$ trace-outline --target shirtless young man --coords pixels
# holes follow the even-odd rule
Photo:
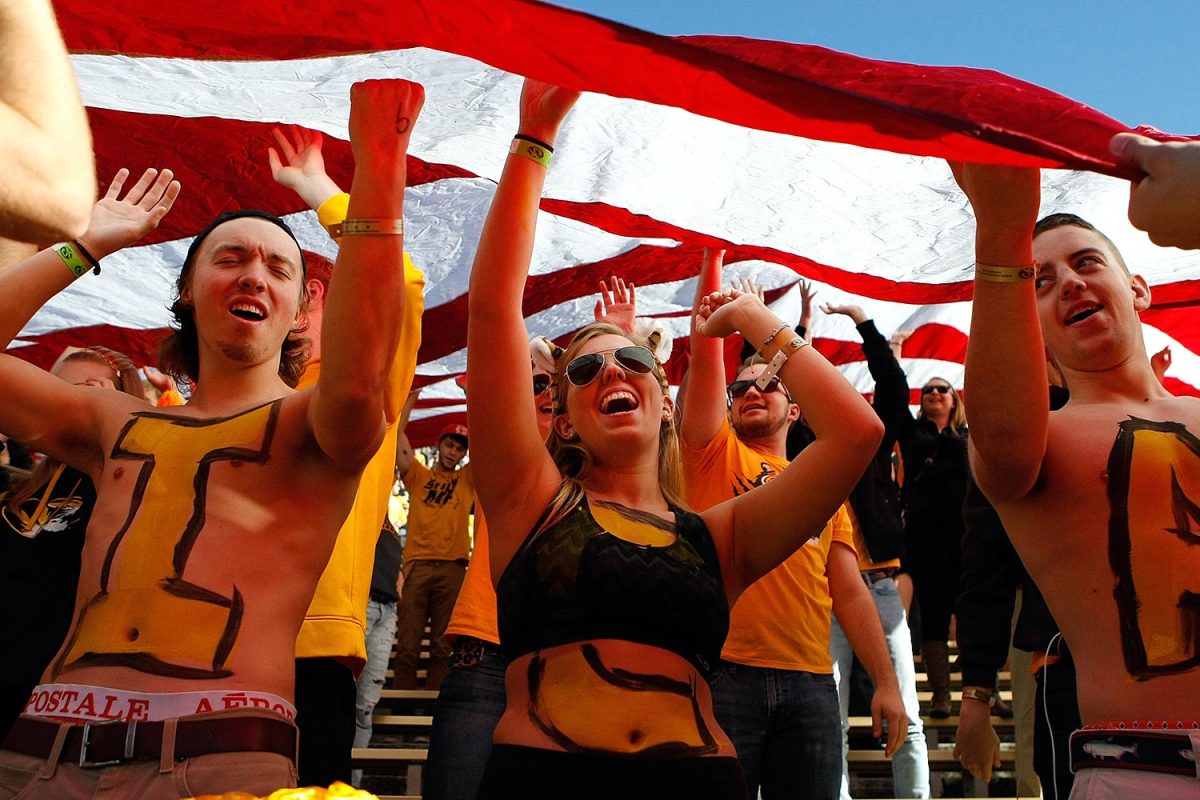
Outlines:
[[[1130,273],[1112,242],[1076,217],[1052,217],[1035,228],[1039,203],[1039,177],[1036,171],[966,165],[955,171],[973,206],[977,220],[975,293],[965,384],[972,401],[972,464],[977,482],[996,507],[1025,565],[1041,589],[1076,659],[1082,730],[1074,736],[1070,756],[1077,774],[1071,797],[1200,797],[1195,761],[1200,755],[1200,653],[1197,648],[1200,565],[1198,498],[1200,489],[1200,402],[1170,395],[1156,379],[1146,354],[1138,314],[1151,303],[1146,281]],[[1060,368],[1072,395],[1060,411],[1049,412],[1043,348]]]
[[[180,319],[194,334],[194,348],[181,359],[198,385],[188,405],[153,411],[121,395],[78,390],[10,356],[0,357],[0,428],[91,475],[99,496],[84,549],[76,618],[62,650],[3,746],[0,797],[91,796],[98,784],[122,787],[119,796],[165,798],[238,790],[263,793],[294,782],[295,729],[290,720],[296,634],[342,523],[352,505],[362,469],[380,445],[385,429],[384,388],[400,334],[404,296],[401,220],[407,143],[424,98],[422,87],[399,80],[358,83],[351,90],[350,134],[357,166],[344,237],[325,309],[322,376],[314,388],[296,392],[282,378],[290,337],[303,312],[304,266],[299,248],[285,225],[264,215],[240,216],[210,227],[190,252],[180,283]],[[20,296],[43,302],[68,284],[73,274],[43,257],[16,271]],[[99,258],[109,252],[104,241],[85,241],[86,248]],[[132,719],[100,725],[79,722]]]

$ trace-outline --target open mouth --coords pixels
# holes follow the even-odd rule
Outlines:
[[[625,391],[618,391],[604,397],[600,404],[600,410],[602,414],[609,415],[617,414],[632,411],[638,408],[639,404],[637,399],[632,393]]]
[[[260,321],[264,319],[266,315],[264,310],[255,305],[246,303],[238,303],[231,307],[230,313],[241,319],[249,321]]]
[[[1067,317],[1065,321],[1066,325],[1071,326],[1083,321],[1103,309],[1103,306],[1096,305],[1085,308]]]

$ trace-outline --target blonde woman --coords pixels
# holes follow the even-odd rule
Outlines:
[[[492,575],[497,584],[500,637],[507,659],[507,708],[498,725],[480,797],[742,798],[746,790],[733,746],[714,718],[707,673],[716,662],[728,627],[729,606],[747,586],[780,563],[825,525],[863,471],[883,432],[877,417],[842,376],[753,296],[720,292],[704,299],[700,315],[702,333],[720,337],[739,330],[772,362],[817,434],[817,441],[770,485],[697,515],[681,504],[674,411],[662,367],[645,340],[601,322],[580,330],[557,362],[549,452],[536,427],[521,301],[533,246],[538,205],[558,130],[578,94],[528,80],[522,93],[520,124],[484,229],[471,279],[468,345],[468,397],[478,495],[489,518]]]

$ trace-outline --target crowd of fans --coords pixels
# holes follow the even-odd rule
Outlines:
[[[354,85],[349,126],[357,170],[348,195],[325,174],[319,134],[277,131],[267,159],[275,180],[304,199],[340,246],[336,263],[301,249],[285,221],[253,208],[224,213],[193,239],[169,304],[175,320],[155,371],[99,344],[67,351],[49,374],[11,355],[0,356],[0,569],[10,588],[0,636],[8,656],[0,670],[0,797],[164,797],[352,781],[351,748],[366,745],[389,665],[394,689],[416,689],[423,633],[430,628],[426,688],[438,689],[425,781],[425,797],[850,797],[846,753],[852,664],[869,674],[872,729],[892,763],[896,796],[929,797],[929,766],[922,721],[951,715],[949,640],[958,638],[964,684],[956,751],[964,766],[985,780],[1001,762],[991,718],[1010,644],[1031,653],[1037,683],[1036,768],[1047,797],[1198,797],[1194,565],[1199,406],[1165,391],[1142,343],[1137,312],[1149,306],[1149,290],[1103,233],[1072,214],[1039,219],[1037,170],[952,164],[977,216],[977,271],[965,395],[944,378],[926,380],[914,415],[897,330],[889,341],[857,305],[822,306],[854,321],[875,387],[869,402],[808,343],[815,293],[804,283],[800,324],[777,317],[751,282],[724,288],[721,250],[703,251],[685,378],[674,393],[663,370],[671,342],[636,310],[636,287],[619,276],[603,283],[595,317],[559,344],[526,331],[522,305],[541,196],[559,130],[579,93],[527,80],[520,99],[520,121],[479,244],[470,282],[466,387],[469,425],[447,425],[428,459],[416,458],[405,432],[418,392],[411,391],[421,333],[423,275],[403,251],[406,148],[424,98],[419,84],[386,79]],[[0,160],[14,169],[0,197],[0,235],[39,244],[0,265],[0,346],[7,346],[46,301],[158,226],[183,189],[168,169],[117,173],[86,218],[59,201],[94,183],[86,136],[37,139],[55,157],[52,175],[21,169],[47,109],[74,115],[80,104],[46,3],[0,4],[2,37],[34,45],[47,87],[38,100],[1,83]],[[1200,247],[1200,146],[1119,135],[1113,153],[1147,173],[1131,192],[1130,218],[1161,244]],[[404,544],[387,519],[388,498],[397,479],[410,497]],[[919,646],[933,701],[918,707],[913,645]],[[726,338],[741,337],[744,360],[726,363]]]

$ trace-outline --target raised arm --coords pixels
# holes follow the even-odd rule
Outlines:
[[[1046,447],[1049,406],[1044,350],[1036,306],[1034,279],[1022,278],[1017,268],[1033,269],[1033,233],[1041,195],[1038,170],[966,164],[955,166],[955,176],[969,198],[976,217],[976,276],[965,373],[965,390],[971,398],[971,432],[972,474],[991,502],[1021,499],[1031,490],[1039,474]]]
[[[395,461],[396,472],[402,481],[414,459],[414,453],[410,442],[406,434],[406,429],[411,413],[420,394],[420,390],[416,389],[409,392],[400,413],[397,426],[397,443]]]
[[[506,563],[519,544],[506,535],[527,523],[530,527],[561,480],[538,432],[531,385],[529,345],[522,312],[522,298],[534,244],[538,208],[548,168],[542,158],[554,144],[562,123],[579,94],[528,79],[522,89],[519,133],[514,142],[516,152],[510,152],[485,223],[471,275],[469,297],[467,393],[472,460],[478,496],[488,516],[493,573],[497,564]]]
[[[1133,183],[1130,190],[1129,217],[1134,226],[1147,232],[1151,240],[1158,245],[1192,249],[1200,248],[1200,142],[1158,142],[1130,133],[1115,135],[1110,144],[1111,151],[1123,161],[1142,169],[1146,174],[1144,178]]]
[[[320,132],[297,127],[288,133],[276,127],[271,131],[279,148],[268,147],[268,160],[274,181],[293,191],[318,214],[322,225],[329,229],[344,222],[347,217],[349,198],[326,172],[323,157],[323,137]],[[386,421],[390,424],[399,418],[404,400],[414,377],[421,340],[421,319],[423,312],[424,275],[406,254],[404,259],[405,289],[399,344],[384,391]],[[334,236],[335,241],[341,244],[341,236]]]
[[[863,348],[869,371],[875,382],[873,408],[886,425],[889,438],[895,438],[914,423],[909,407],[909,390],[907,378],[894,352],[861,307],[850,304],[839,305],[827,303],[821,307],[824,313],[845,315],[853,321],[863,340]]]
[[[701,320],[700,309],[704,299],[720,291],[724,250],[705,247],[697,288],[690,339],[690,359],[686,377],[688,388],[687,402],[682,405],[680,424],[680,435],[684,446],[694,449],[704,448],[717,434],[727,413],[725,397],[726,380],[722,339],[704,335],[699,329]]]
[[[356,167],[347,217],[359,230],[345,229],[325,308],[321,342],[322,370],[310,408],[310,420],[317,443],[331,461],[348,471],[358,471],[377,451],[387,425],[385,391],[401,335],[406,295],[402,227],[407,151],[411,133],[424,101],[423,87],[404,80],[374,80],[357,83],[351,89],[350,132]]]
[[[89,126],[69,59],[49,0],[0,0],[0,163],[5,173],[0,185],[0,236],[40,243],[80,236],[88,225],[90,209],[96,195],[96,180]]]
[[[128,171],[123,169],[117,173],[104,197],[94,204],[87,231],[76,242],[41,251],[0,275],[0,337],[0,351],[6,348],[44,304],[77,279],[98,280],[88,273],[92,268],[89,258],[101,259],[132,244],[156,227],[171,207],[181,188],[169,171],[149,170],[121,197]],[[38,450],[84,469],[89,458],[98,456],[98,430],[94,416],[97,394],[71,386],[15,357],[3,354],[0,358],[0,384],[6,388],[0,395],[0,430]]]
[[[701,302],[700,331],[705,336],[722,337],[738,330],[750,341],[766,343],[759,352],[772,363],[779,352],[787,356],[777,372],[817,438],[779,476],[756,489],[710,509],[703,514],[715,536],[727,537],[727,591],[733,596],[786,559],[827,524],[855,486],[877,448],[884,430],[881,422],[863,398],[828,361],[799,338],[755,296],[733,291],[709,296]]]

